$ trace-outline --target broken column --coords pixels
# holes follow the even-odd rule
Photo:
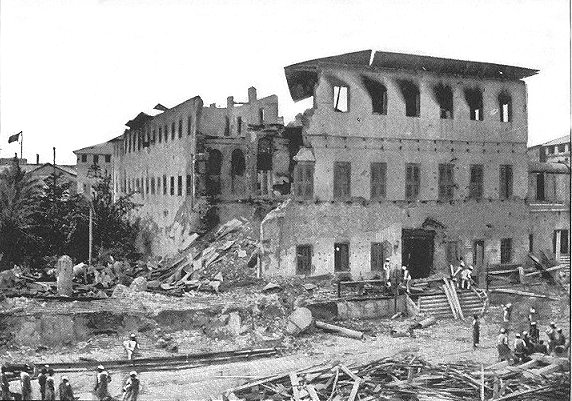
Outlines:
[[[58,259],[57,264],[56,272],[57,276],[57,291],[58,295],[63,296],[72,296],[73,290],[72,286],[73,284],[73,263],[71,257],[64,255]]]

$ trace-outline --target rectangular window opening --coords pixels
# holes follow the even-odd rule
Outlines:
[[[351,196],[351,162],[334,162],[334,199],[339,200],[348,200]]]
[[[512,259],[512,239],[510,238],[503,238],[505,239],[501,239],[501,264],[511,263]]]
[[[405,195],[407,201],[413,201],[418,199],[420,188],[420,165],[416,163],[407,163],[406,166],[406,182]]]
[[[295,179],[294,188],[295,194],[298,198],[307,199],[313,199],[314,169],[314,163],[298,163],[295,168]]]
[[[170,194],[172,197],[175,193],[175,178],[176,177],[172,176],[170,178]]]
[[[337,112],[348,112],[349,108],[349,88],[346,86],[334,86],[333,97],[334,110]]]
[[[163,181],[162,179],[163,185],[163,195],[167,195],[167,184],[168,186],[167,180],[167,176],[165,175],[163,175]]]
[[[312,271],[312,245],[296,245],[296,275],[310,275]]]
[[[186,195],[192,195],[192,176],[190,175],[186,175]]]
[[[483,165],[471,165],[470,170],[470,176],[469,197],[472,199],[482,199],[483,195]]]
[[[179,175],[177,179],[177,194],[178,196],[182,196],[182,176]]]
[[[513,173],[511,165],[500,165],[500,173],[499,194],[499,198],[503,200],[510,199],[513,193]]]
[[[237,131],[240,136],[242,133],[242,117],[238,116],[240,117],[237,117]]]
[[[178,138],[182,138],[183,132],[183,122],[181,118],[178,123]]]
[[[384,257],[383,244],[379,242],[372,242],[371,245],[371,259],[370,263],[371,271],[375,271],[378,272],[383,271]]]
[[[375,162],[371,163],[370,170],[370,198],[373,200],[380,200],[386,198],[386,178],[387,164],[384,162]]]
[[[349,243],[334,243],[334,272],[344,272],[350,270],[349,263]]]

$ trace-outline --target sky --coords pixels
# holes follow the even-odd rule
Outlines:
[[[7,136],[24,131],[23,156],[34,163],[38,153],[42,162],[52,161],[52,147],[57,147],[57,164],[75,164],[73,150],[108,140],[122,133],[128,120],[159,103],[171,107],[199,94],[206,106],[212,102],[224,107],[227,96],[233,95],[236,101],[246,101],[248,87],[256,86],[259,97],[276,94],[286,123],[312,105],[306,101],[294,103],[289,95],[283,68],[288,65],[315,58],[368,49],[490,62],[540,69],[539,75],[528,78],[529,146],[570,134],[570,13],[568,0],[311,0],[1,0],[0,5],[0,157],[10,157],[20,150],[19,144],[7,144]]]

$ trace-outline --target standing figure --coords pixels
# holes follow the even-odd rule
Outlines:
[[[74,401],[74,398],[73,391],[69,382],[69,378],[67,376],[63,376],[59,385],[59,392],[60,400],[63,401]]]
[[[124,394],[123,397],[123,401],[137,401],[138,396],[140,388],[140,381],[137,375],[137,371],[131,371],[130,376],[127,380],[123,389]]]
[[[503,320],[504,326],[507,330],[509,328],[510,324],[511,317],[512,313],[512,307],[513,307],[511,303],[507,303],[506,305],[503,305]]]
[[[54,370],[50,368],[49,370],[48,368],[48,375],[46,379],[45,398],[45,400],[54,401],[56,397],[55,392],[55,387]]]
[[[9,383],[8,379],[6,375],[5,368],[4,366],[0,366],[0,396],[2,400],[10,400],[12,399],[9,387]]]
[[[130,339],[123,342],[123,345],[127,353],[127,359],[131,360],[134,358],[134,354],[135,352],[139,347],[135,334],[130,334]]]
[[[469,266],[462,269],[461,274],[461,288],[464,289],[469,289],[471,288],[471,284],[472,278],[471,276],[473,267]]]
[[[529,330],[529,334],[531,342],[535,344],[539,342],[540,333],[538,328],[537,325],[536,321],[531,321],[530,324]]]
[[[47,375],[48,371],[48,367],[46,364],[45,366],[41,368],[41,371],[37,378],[40,389],[41,400],[45,400],[46,384]]]
[[[386,284],[386,286],[390,286],[391,285],[390,280],[390,276],[391,268],[390,259],[388,258],[386,258],[384,263],[383,266],[384,281]]]
[[[402,282],[406,289],[406,293],[410,293],[410,288],[411,276],[408,270],[407,266],[402,266]]]
[[[111,378],[108,373],[102,365],[97,366],[97,372],[95,388],[94,387],[96,397],[99,401],[103,401],[110,397],[109,391],[108,389],[108,385],[111,380]]]
[[[22,400],[32,400],[32,391],[30,375],[25,371],[20,372],[21,391],[22,395]]]
[[[514,348],[515,362],[519,363],[524,361],[526,354],[526,345],[524,341],[519,333],[515,334]]]
[[[557,331],[556,325],[553,321],[552,323],[551,321],[549,329],[548,328],[546,332],[548,339],[548,350],[551,354],[557,344],[555,344],[556,335]]]
[[[533,348],[534,348],[528,332],[527,331],[523,331],[522,334],[522,340],[524,341],[525,345],[525,355],[527,356],[533,353]]]
[[[472,323],[473,330],[473,349],[476,349],[480,342],[480,326],[479,317],[477,314],[473,314],[473,325]]]
[[[529,323],[536,322],[538,321],[538,314],[535,309],[534,307],[530,307],[528,317]]]
[[[510,358],[510,348],[508,344],[508,336],[505,328],[501,328],[499,336],[497,338],[497,347],[499,359],[499,361],[503,361],[511,359]]]

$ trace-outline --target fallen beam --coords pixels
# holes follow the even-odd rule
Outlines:
[[[360,339],[364,339],[364,333],[362,332],[346,328],[334,325],[319,321],[316,321],[315,324],[318,328],[335,332],[346,336],[351,338]]]
[[[503,289],[502,288],[498,289],[494,288],[496,289],[489,289],[489,292],[505,293],[532,297],[543,298],[555,301],[559,299],[545,295],[528,292],[520,291],[519,290]]]
[[[529,273],[525,274],[525,277],[540,275],[546,272],[550,272],[552,271],[561,269],[567,267],[564,265],[560,265],[552,267],[546,269],[543,271],[538,271],[531,273]]]

